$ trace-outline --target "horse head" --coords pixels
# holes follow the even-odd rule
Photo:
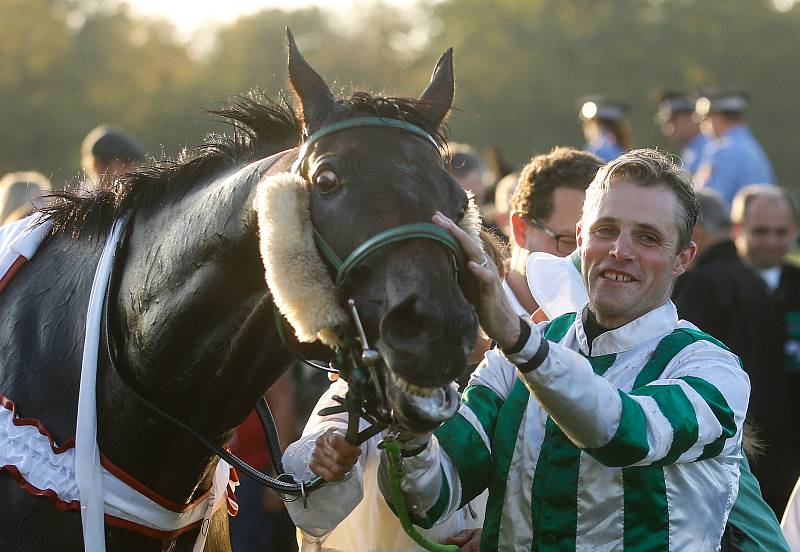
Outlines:
[[[376,350],[380,358],[370,376],[375,380],[365,388],[376,417],[413,431],[431,430],[456,413],[459,401],[452,382],[463,373],[477,336],[477,317],[459,284],[459,252],[447,247],[446,236],[431,235],[427,226],[436,210],[477,230],[480,222],[473,202],[447,171],[442,159],[441,128],[452,104],[454,89],[452,51],[447,51],[437,63],[429,84],[416,101],[374,97],[359,93],[338,102],[321,76],[304,60],[289,32],[289,76],[306,139],[288,181],[305,190],[310,224],[299,231],[308,245],[313,231],[328,265],[311,273],[319,294],[307,300],[298,299],[289,318],[302,341],[321,337],[331,345],[341,345],[342,334],[358,335],[357,325],[363,326],[362,347]],[[262,224],[262,251],[271,288],[285,288],[308,276],[277,273],[268,244],[278,239]],[[276,217],[275,211],[288,208],[285,202],[267,198],[261,208],[266,217]],[[330,258],[345,259],[346,268],[331,267]],[[361,124],[365,117],[378,124]],[[401,124],[383,124],[387,119]]]

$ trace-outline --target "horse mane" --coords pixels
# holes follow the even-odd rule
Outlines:
[[[110,187],[97,190],[65,189],[48,194],[47,204],[39,209],[43,216],[42,221],[50,220],[54,223],[47,236],[67,234],[77,237],[82,233],[106,233],[117,218],[135,209],[157,208],[186,193],[194,186],[224,171],[247,164],[270,155],[299,145],[301,141],[303,122],[281,93],[277,102],[256,90],[237,97],[219,109],[208,110],[230,126],[232,134],[209,134],[203,143],[190,150],[185,148],[175,160],[165,159],[123,174]],[[445,129],[437,126],[427,118],[419,100],[379,96],[363,92],[355,92],[348,98],[337,101],[348,117],[355,114],[364,114],[407,121],[421,127],[431,134],[444,150],[446,143]]]

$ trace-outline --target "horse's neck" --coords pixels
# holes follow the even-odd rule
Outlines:
[[[134,216],[127,249],[127,259],[116,302],[121,341],[120,367],[157,406],[200,430],[221,444],[288,365],[288,357],[275,330],[272,302],[268,294],[258,249],[256,220],[252,199],[258,172],[247,170],[235,176],[210,182],[159,213]],[[116,421],[101,431],[101,446],[106,454],[143,483],[173,500],[183,501],[208,484],[215,460],[194,438],[150,410],[129,394],[114,373],[108,369],[99,397],[101,410]]]

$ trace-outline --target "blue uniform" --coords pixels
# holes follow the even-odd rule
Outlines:
[[[603,131],[597,139],[590,142],[585,145],[584,149],[589,152],[601,158],[605,163],[617,158],[626,152],[615,140],[612,133]]]
[[[693,174],[699,169],[705,147],[709,144],[710,140],[707,136],[699,132],[686,146],[680,154],[683,166],[686,170]]]
[[[718,193],[727,203],[729,208],[736,193],[742,188],[751,184],[775,184],[776,180],[773,169],[764,150],[755,139],[747,126],[739,124],[719,138],[711,142],[705,150],[699,167],[695,175],[695,186],[700,187],[709,187]]]

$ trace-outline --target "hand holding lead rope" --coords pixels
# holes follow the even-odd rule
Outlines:
[[[378,446],[386,451],[388,462],[388,475],[390,487],[391,498],[402,527],[408,536],[424,549],[433,552],[458,552],[459,547],[455,545],[444,545],[436,543],[420,533],[412,524],[402,487],[402,480],[404,472],[401,443],[389,434]]]

